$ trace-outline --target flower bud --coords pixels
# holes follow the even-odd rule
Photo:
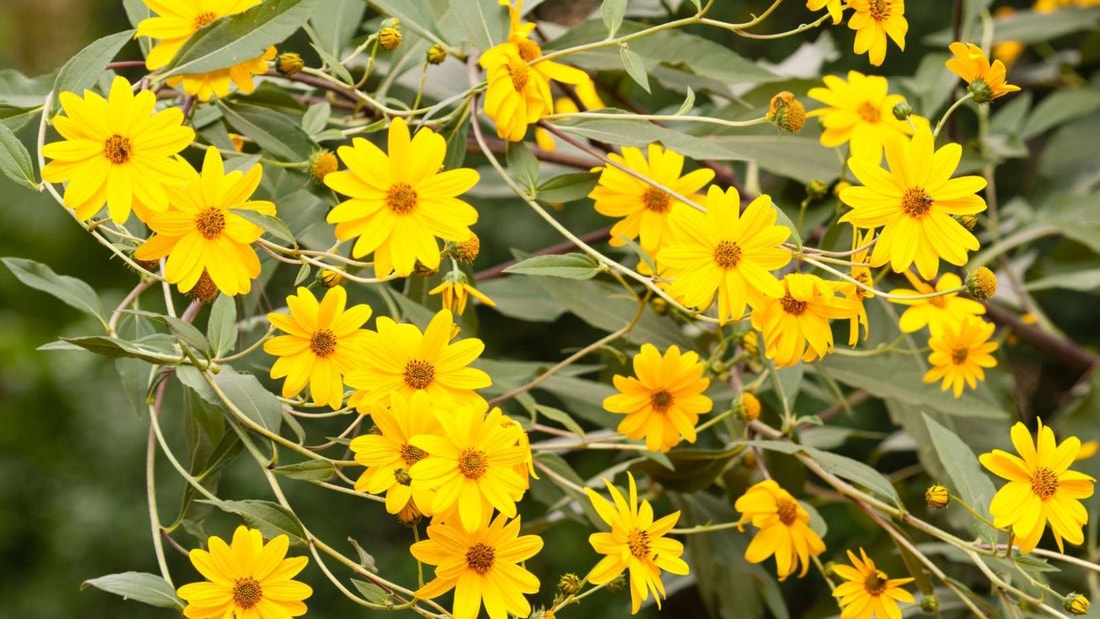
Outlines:
[[[388,24],[381,28],[378,35],[380,44],[386,51],[392,51],[398,48],[402,41],[402,35],[399,28],[401,22],[396,18],[388,20]]]
[[[447,57],[447,53],[444,47],[441,44],[437,43],[430,47],[426,54],[427,62],[433,65],[438,65],[444,62]]]
[[[921,598],[920,605],[921,610],[926,613],[939,613],[940,605],[938,599],[935,595],[926,595]]]
[[[159,269],[160,265],[159,261],[155,260],[140,260],[134,259],[135,264],[136,264],[143,269],[151,273],[157,273]]]
[[[582,589],[584,581],[580,577],[573,573],[565,573],[560,579],[558,585],[558,590],[565,595],[573,595],[577,593]]]
[[[940,509],[945,507],[950,501],[950,495],[948,490],[945,486],[938,484],[934,484],[925,491],[925,499],[928,506],[934,509]]]
[[[759,354],[759,338],[756,331],[748,331],[742,338],[741,345],[745,352],[750,355],[755,356]]]
[[[805,106],[789,91],[783,91],[773,97],[770,102],[769,110],[766,115],[766,119],[774,124],[783,131],[789,133],[796,133],[800,131],[804,124],[806,116]]]
[[[216,285],[210,277],[207,271],[204,269],[200,277],[192,288],[187,292],[193,299],[205,304],[210,303],[215,299],[219,291]]]
[[[1089,613],[1090,603],[1086,596],[1072,592],[1065,600],[1063,606],[1067,611],[1076,616],[1084,615]]]
[[[318,282],[327,288],[331,288],[340,285],[344,280],[344,275],[341,271],[326,269],[320,272],[317,278]]]
[[[997,289],[997,281],[996,277],[991,270],[984,266],[977,269],[967,277],[965,284],[969,293],[974,297],[981,300],[985,300],[993,297]]]
[[[833,189],[833,195],[839,199],[842,191],[847,188],[853,186],[848,182],[843,180],[839,180],[836,184]]]
[[[962,225],[968,230],[972,231],[976,227],[978,220],[976,216],[972,215],[963,215],[957,217],[957,221]]]
[[[749,449],[744,452],[741,459],[742,466],[748,469],[755,469],[758,465],[758,459],[755,451]]]
[[[814,178],[806,187],[806,191],[807,199],[814,201],[824,198],[828,193],[828,185],[824,182]]]
[[[650,306],[654,313],[659,316],[667,315],[670,307],[668,301],[662,297],[658,296],[653,296],[650,301]]]
[[[325,177],[330,173],[337,171],[339,167],[337,157],[330,151],[326,149],[318,152],[314,155],[310,162],[310,170],[312,178],[318,183],[322,183]]]
[[[610,582],[606,585],[606,589],[610,592],[616,592],[622,590],[626,585],[626,579],[624,575],[620,574]]]
[[[300,72],[305,66],[304,60],[299,54],[292,52],[283,52],[276,58],[275,67],[278,72],[285,76],[292,76]]]
[[[892,109],[893,116],[898,120],[901,121],[907,120],[912,114],[912,106],[905,100],[894,105]]]
[[[410,498],[410,499],[397,515],[400,522],[408,527],[416,526],[420,521],[423,515],[415,503],[415,501]]]
[[[469,264],[475,261],[479,254],[480,248],[480,238],[475,234],[471,233],[470,238],[465,241],[455,243],[450,246],[450,253],[453,258],[459,262],[465,264]]]
[[[749,422],[757,420],[761,412],[761,405],[758,399],[750,392],[744,392],[740,396],[736,405],[737,416],[742,419]]]
[[[968,91],[972,96],[972,100],[976,103],[981,104],[989,103],[994,97],[993,92],[988,85],[983,79],[977,79],[969,84]]]

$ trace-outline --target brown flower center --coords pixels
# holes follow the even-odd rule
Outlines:
[[[867,593],[873,596],[879,596],[885,592],[887,588],[888,577],[884,572],[878,570],[866,576],[864,583],[864,587]]]
[[[495,558],[495,552],[494,548],[480,542],[468,548],[466,555],[467,565],[480,575],[484,575],[492,568]]]
[[[865,121],[872,124],[876,124],[880,122],[881,118],[881,113],[879,109],[869,102],[864,101],[857,110],[858,115]]]
[[[734,242],[726,240],[722,240],[716,246],[713,254],[714,260],[716,265],[723,269],[730,269],[736,267],[741,260],[742,252],[741,248]]]
[[[251,577],[236,579],[232,592],[234,604],[238,609],[247,610],[258,604],[263,599],[261,583]]]
[[[104,146],[104,155],[112,164],[125,164],[130,158],[133,151],[133,146],[129,139],[118,134],[113,134],[106,139]]]
[[[514,88],[515,92],[522,92],[525,88],[529,79],[529,67],[523,63],[510,63],[505,66],[508,72]]]
[[[788,290],[780,301],[783,311],[796,316],[801,315],[806,310],[807,302],[798,300],[792,297],[792,296]]]
[[[218,16],[214,12],[207,11],[196,16],[194,22],[194,28],[197,30],[217,20]]]
[[[648,532],[640,529],[634,529],[628,534],[627,541],[628,548],[633,556],[639,559],[645,559],[649,557],[650,551],[650,541]]]
[[[665,412],[672,404],[674,400],[674,396],[666,390],[663,389],[652,394],[651,399],[651,404],[654,409],[659,412]]]
[[[399,182],[392,184],[387,193],[386,200],[386,205],[390,210],[399,215],[409,214],[418,204],[418,195],[414,188],[408,184],[403,182]]]
[[[1032,478],[1032,491],[1041,499],[1045,500],[1053,496],[1057,491],[1059,484],[1057,475],[1051,470],[1045,467],[1041,467],[1036,470]]]
[[[411,467],[412,465],[428,456],[428,453],[421,449],[407,444],[403,444],[400,450],[401,457],[406,464]]]
[[[952,355],[952,360],[956,365],[963,364],[966,360],[968,356],[969,351],[965,348],[961,348],[953,350]]]
[[[488,463],[487,454],[483,451],[471,448],[467,448],[460,453],[458,460],[458,467],[461,474],[468,479],[476,480],[485,474],[488,468]]]
[[[520,59],[521,57],[526,63],[542,56],[541,47],[535,42],[528,39],[523,39],[517,43]]]
[[[335,334],[329,329],[317,331],[312,337],[310,343],[310,348],[315,355],[322,358],[326,358],[335,352],[337,341]]]
[[[866,286],[871,287],[872,285],[872,280],[870,272],[864,268],[854,268],[852,272],[852,277],[857,281]],[[863,289],[857,286],[855,289],[855,296],[861,299],[867,297],[870,293]]]
[[[671,204],[671,199],[669,195],[662,191],[654,187],[648,187],[642,197],[643,206],[647,209],[659,213],[666,213],[670,210]]]
[[[779,498],[776,502],[777,515],[784,526],[791,526],[797,520],[798,512],[798,505],[794,500],[786,498]]]
[[[434,366],[430,363],[425,361],[413,359],[408,362],[405,366],[403,374],[403,379],[406,385],[415,390],[425,389],[433,383],[435,371]]]
[[[218,292],[217,286],[211,278],[207,270],[203,269],[202,273],[194,286],[188,293],[192,298],[204,303],[208,303],[213,301]]]
[[[869,10],[872,18],[878,21],[884,21],[890,16],[891,10],[891,5],[889,0],[871,0],[869,3]]]
[[[922,188],[916,187],[907,189],[904,194],[902,200],[902,208],[905,214],[913,218],[918,219],[924,216],[930,211],[934,201]]]
[[[210,207],[200,212],[195,221],[197,231],[206,239],[211,240],[218,238],[226,227],[226,223],[225,214],[223,210],[216,207]]]

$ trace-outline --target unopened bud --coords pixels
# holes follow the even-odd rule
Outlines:
[[[806,187],[807,198],[812,201],[820,200],[828,194],[828,184],[818,179],[813,179]]]
[[[946,506],[950,500],[950,495],[948,490],[945,486],[938,484],[934,484],[926,490],[925,495],[926,502],[929,507],[935,509],[940,509]]]
[[[339,166],[337,157],[330,151],[326,149],[318,152],[314,155],[310,162],[310,170],[312,178],[318,183],[322,183],[325,177],[329,174],[338,170]]]
[[[284,76],[292,76],[300,72],[305,66],[304,60],[299,54],[292,52],[282,52],[276,59],[275,66],[277,71]]]
[[[985,300],[994,296],[997,289],[997,281],[996,277],[991,270],[984,266],[977,269],[967,277],[965,284],[969,293],[974,297],[981,300]]]
[[[901,121],[907,120],[912,114],[912,106],[905,100],[894,105],[892,109],[893,116],[898,120]]]
[[[741,461],[742,466],[748,469],[755,469],[758,465],[758,460],[755,451],[751,450],[746,450],[742,456]]]
[[[968,230],[972,231],[976,227],[978,220],[976,216],[972,215],[963,215],[957,217],[957,221],[962,225]]]
[[[741,341],[741,345],[745,352],[751,355],[755,356],[759,354],[759,337],[756,331],[748,331],[743,337]]]
[[[434,65],[438,65],[444,62],[447,57],[446,49],[440,44],[436,43],[429,48],[426,54],[427,62]]]
[[[761,412],[761,405],[758,399],[751,392],[743,392],[739,398],[736,406],[737,416],[742,419],[749,422],[757,420],[760,416]]]
[[[560,579],[558,583],[558,590],[565,595],[573,595],[579,592],[583,586],[583,581],[580,577],[573,573],[565,573]]]
[[[420,521],[423,515],[417,506],[414,500],[410,498],[403,509],[397,514],[399,521],[407,527],[411,527],[417,525]]]
[[[650,301],[650,306],[654,313],[659,316],[667,315],[669,310],[669,304],[667,300],[659,296],[654,296]]]
[[[327,288],[331,288],[340,285],[344,280],[344,274],[340,271],[327,269],[320,272],[317,279],[321,284]]]
[[[988,103],[994,98],[992,90],[984,80],[980,79],[976,79],[968,85],[968,92],[972,95],[972,99],[975,103],[982,104]]]
[[[1063,606],[1064,605],[1065,610],[1076,616],[1084,615],[1088,613],[1090,608],[1090,602],[1084,595],[1072,593],[1065,599]]]
[[[940,605],[938,599],[935,595],[924,595],[920,601],[920,607],[923,612],[928,613],[939,613]]]
[[[399,27],[401,22],[396,18],[388,20],[388,24],[381,28],[379,32],[379,43],[386,51],[392,51],[398,48],[402,41],[402,35]]]
[[[804,124],[806,116],[806,111],[804,105],[796,99],[792,92],[783,91],[773,97],[770,102],[769,110],[766,115],[766,119],[774,124],[783,131],[789,133],[796,133],[800,131]]]

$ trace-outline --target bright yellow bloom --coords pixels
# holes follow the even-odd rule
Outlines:
[[[923,377],[924,383],[931,383],[942,379],[942,391],[953,388],[953,393],[956,398],[960,398],[964,388],[964,383],[974,390],[977,386],[977,381],[985,381],[984,368],[996,367],[996,359],[990,354],[999,347],[997,343],[988,341],[993,334],[994,325],[972,316],[967,315],[957,322],[942,323],[937,334],[935,329],[928,343],[932,351],[928,359],[932,367]]]
[[[367,331],[360,328],[373,313],[368,305],[360,304],[346,309],[347,293],[343,287],[336,286],[327,290],[321,302],[306,287],[299,287],[296,295],[288,296],[286,301],[291,314],[270,313],[266,316],[272,325],[287,333],[264,341],[264,352],[279,357],[271,368],[271,378],[286,378],[282,390],[283,397],[292,398],[309,385],[313,403],[338,409],[342,406],[344,390],[342,376],[354,368],[363,351],[362,347]]]
[[[861,326],[864,340],[869,336],[869,320],[864,304],[864,299],[874,297],[874,293],[850,283],[840,283],[840,292],[858,309],[850,318],[849,327],[849,340],[848,345],[854,347],[858,343]],[[858,266],[850,266],[850,276],[857,281],[868,287],[873,287],[874,283],[871,271],[866,265],[868,261],[869,248],[865,248],[873,237],[872,231],[868,231],[862,234],[856,228],[853,232],[853,249],[862,248],[851,256],[851,262]]]
[[[958,291],[940,296],[922,299],[904,300],[891,299],[892,302],[910,306],[900,317],[899,326],[904,333],[914,333],[927,325],[933,335],[941,332],[944,325],[948,324],[957,325],[967,316],[977,316],[985,314],[985,306],[977,301],[959,296]],[[913,296],[958,289],[962,284],[962,280],[954,273],[946,273],[940,277],[935,286],[925,283],[909,271],[903,272],[914,289],[896,289],[891,291],[891,295]]]
[[[594,207],[597,212],[608,217],[625,217],[612,226],[610,244],[615,247],[625,246],[625,239],[637,239],[642,249],[652,257],[663,246],[669,231],[669,217],[674,210],[692,208],[647,182],[643,181],[612,165],[603,166],[597,186],[587,195],[595,201]],[[654,142],[648,146],[648,161],[639,148],[623,147],[621,156],[614,153],[608,155],[609,159],[689,199],[714,178],[714,171],[706,168],[693,171],[681,177],[685,157]]]
[[[807,573],[811,556],[819,556],[825,549],[824,541],[809,527],[809,514],[794,497],[772,480],[765,480],[750,487],[735,503],[734,507],[742,513],[738,525],[740,531],[745,523],[750,522],[759,529],[746,549],[745,559],[751,563],[760,563],[770,556],[775,555],[778,578],[784,580],[801,566],[800,578]]]
[[[1090,607],[1090,603],[1087,597],[1081,594],[1072,594],[1067,597],[1063,603],[1063,607],[1072,614],[1076,616],[1082,616],[1088,614]]]
[[[888,93],[888,81],[884,76],[867,76],[857,71],[849,71],[847,82],[838,76],[828,75],[823,78],[826,87],[816,87],[809,90],[808,96],[829,106],[812,110],[807,116],[820,116],[823,130],[819,140],[823,146],[832,148],[848,143],[852,156],[869,160],[877,164],[882,160],[884,144],[897,140],[903,140],[913,132],[909,122],[897,119],[893,113],[894,106],[906,102],[902,95]],[[917,115],[910,115],[915,125],[927,124],[927,120]]]
[[[1038,438],[1034,445],[1026,426],[1018,421],[1011,430],[1011,438],[1019,457],[1001,450],[981,455],[979,459],[985,468],[1008,481],[995,495],[990,505],[990,512],[997,528],[1011,527],[1021,552],[1028,553],[1036,546],[1049,520],[1059,550],[1064,552],[1062,538],[1073,544],[1083,544],[1082,526],[1088,521],[1088,513],[1080,501],[1093,495],[1095,478],[1079,472],[1068,470],[1078,453],[1082,442],[1074,435],[1057,444],[1052,430],[1038,421]]]
[[[150,214],[147,224],[156,234],[135,251],[134,257],[139,260],[157,260],[168,255],[164,278],[185,293],[194,286],[205,270],[218,289],[228,295],[247,294],[251,289],[251,280],[258,276],[261,269],[258,257],[251,245],[263,235],[263,229],[234,213],[231,209],[246,209],[273,216],[277,213],[273,202],[249,200],[261,181],[262,167],[256,164],[246,172],[236,170],[225,174],[223,159],[215,147],[209,146],[205,154],[201,176],[188,166],[190,176],[185,186],[169,188],[171,207],[166,212]]]
[[[871,265],[877,267],[889,262],[895,272],[902,272],[914,264],[922,277],[929,281],[937,275],[941,259],[958,266],[967,263],[967,252],[978,249],[980,243],[951,215],[970,215],[986,210],[984,198],[974,193],[986,187],[986,180],[979,176],[950,177],[958,167],[962,152],[961,146],[952,142],[934,151],[934,138],[929,129],[920,126],[911,141],[888,142],[885,149],[889,173],[874,163],[853,157],[848,160],[848,166],[864,186],[848,187],[841,192],[841,200],[853,209],[839,219],[860,228],[882,228],[871,256]]]
[[[679,510],[654,521],[653,509],[648,501],[643,499],[639,504],[636,484],[632,474],[628,473],[629,491],[628,500],[609,480],[604,480],[615,504],[608,501],[591,488],[584,488],[598,515],[611,527],[611,531],[595,533],[589,536],[589,541],[596,552],[605,555],[592,569],[585,579],[596,585],[608,584],[626,570],[629,574],[632,614],[638,613],[642,601],[647,600],[651,591],[659,610],[666,593],[661,578],[661,570],[677,575],[688,575],[690,567],[680,558],[684,549],[679,541],[664,537],[675,525],[680,515]]]
[[[887,47],[887,35],[903,52],[905,48],[905,39],[908,29],[908,23],[904,16],[905,8],[904,0],[847,0],[847,7],[853,9],[854,13],[850,18],[848,24],[850,29],[857,30],[853,49],[856,54],[868,53],[870,63],[875,66],[881,65],[885,58]]]
[[[359,391],[349,399],[348,404],[366,412],[371,403],[388,400],[389,393],[396,390],[408,395],[417,390],[425,390],[434,402],[440,402],[449,398],[460,404],[484,404],[484,399],[472,390],[490,386],[491,380],[483,370],[467,367],[485,348],[481,340],[472,338],[450,343],[454,315],[449,310],[440,310],[423,333],[414,325],[396,323],[388,317],[379,317],[376,322],[377,332],[368,331],[364,342],[365,352],[359,361],[359,367],[345,376],[346,384]]]
[[[710,412],[714,403],[703,393],[709,385],[709,379],[701,377],[706,367],[693,350],[682,354],[677,346],[671,346],[663,356],[653,344],[644,344],[632,362],[637,378],[614,375],[613,382],[620,393],[604,398],[603,407],[610,412],[628,415],[618,426],[618,431],[633,439],[645,438],[648,451],[667,452],[683,438],[693,444],[696,439],[695,427],[700,414]]]
[[[447,276],[442,283],[428,292],[429,295],[442,294],[442,307],[451,311],[458,315],[463,314],[467,305],[468,299],[471,296],[487,306],[495,307],[496,303],[490,298],[469,284],[465,275],[459,271],[457,276]]]
[[[414,464],[429,457],[429,453],[410,444],[411,437],[421,435],[442,435],[442,429],[434,412],[433,403],[425,391],[417,391],[407,395],[395,391],[390,394],[389,407],[375,407],[371,418],[380,433],[363,434],[353,439],[349,446],[354,453],[356,462],[367,467],[355,483],[355,491],[374,493],[386,492],[386,511],[391,514],[398,514],[412,502],[420,513],[431,516],[434,493],[430,488],[412,485],[409,471]]]
[[[948,46],[954,57],[945,61],[945,66],[969,84],[969,89],[976,103],[985,103],[1009,93],[1019,91],[1020,87],[1006,83],[1006,66],[999,60],[994,60],[992,65],[980,47],[971,43],[953,42]]]
[[[861,559],[848,549],[847,554],[853,566],[838,564],[833,567],[837,575],[845,579],[833,592],[833,596],[839,598],[838,603],[841,608],[841,619],[901,619],[902,615],[898,602],[911,603],[915,602],[914,596],[901,587],[915,580],[911,578],[889,579],[887,574],[878,569],[862,548],[860,548]]]
[[[662,276],[673,280],[668,292],[682,299],[684,305],[704,311],[709,308],[716,295],[718,300],[717,312],[720,323],[741,319],[747,304],[754,303],[761,296],[782,297],[783,288],[772,272],[786,266],[791,261],[791,253],[780,245],[790,237],[790,229],[776,224],[777,212],[768,195],[761,195],[751,202],[742,216],[740,212],[740,199],[737,189],[732,187],[725,192],[713,185],[708,190],[705,205],[707,210],[704,216],[672,217],[674,235],[659,252],[656,260],[666,268]]]
[[[240,526],[235,530],[230,546],[218,536],[211,536],[208,541],[209,551],[194,549],[188,554],[195,567],[209,582],[190,583],[179,588],[177,594],[189,603],[183,611],[184,616],[193,619],[236,617],[242,619],[279,619],[304,615],[308,610],[303,601],[312,595],[311,587],[293,579],[308,563],[308,557],[284,558],[290,543],[287,535],[279,535],[266,544],[259,530]]]
[[[477,619],[482,604],[490,619],[507,619],[509,614],[526,618],[531,612],[531,606],[524,596],[539,591],[539,580],[519,564],[536,555],[543,547],[543,540],[536,535],[520,536],[521,520],[517,518],[509,522],[502,514],[491,521],[487,519],[473,531],[466,531],[455,522],[433,523],[427,529],[428,539],[413,544],[409,550],[418,561],[435,566],[435,578],[414,593],[418,599],[433,599],[454,588],[454,603],[452,612],[454,619]]]
[[[324,177],[324,185],[351,198],[329,211],[326,221],[336,224],[335,234],[342,242],[357,237],[352,253],[357,259],[374,251],[375,276],[384,277],[395,271],[402,278],[412,273],[417,261],[433,271],[440,265],[440,250],[437,238],[458,242],[468,239],[472,234],[468,227],[477,221],[478,213],[470,204],[456,198],[477,184],[479,176],[475,169],[463,168],[441,172],[446,151],[445,138],[425,127],[411,137],[406,122],[399,116],[390,123],[387,154],[366,139],[354,137],[353,146],[341,146],[337,153],[349,170],[330,173]]]
[[[521,428],[516,424],[502,424],[503,414],[498,407],[486,414],[481,406],[459,406],[451,410],[439,411],[437,415],[443,433],[415,435],[409,439],[409,445],[425,452],[430,456],[416,462],[409,470],[414,490],[422,488],[436,490],[430,510],[437,515],[457,512],[456,518],[444,517],[444,521],[457,521],[466,530],[472,532],[483,526],[493,508],[510,518],[516,516],[516,497],[523,494],[527,486],[526,468],[517,468],[531,458],[530,449],[520,446]]]
[[[71,92],[61,92],[58,98],[65,113],[54,118],[54,127],[65,140],[43,145],[42,155],[53,160],[45,165],[41,172],[44,181],[52,183],[68,182],[63,197],[66,206],[75,210],[76,217],[82,221],[90,220],[106,203],[112,221],[121,224],[128,219],[132,206],[139,205],[156,212],[168,209],[168,197],[164,186],[181,185],[187,178],[187,166],[175,156],[195,138],[194,130],[182,125],[184,118],[180,109],[170,108],[154,113],[156,97],[152,91],[142,91],[135,95],[125,78],[115,76],[107,100],[95,93],[86,90],[82,98]]]
[[[166,66],[190,37],[202,27],[223,17],[240,13],[261,3],[261,0],[143,0],[146,6],[158,16],[143,19],[138,25],[135,37],[146,37],[161,39],[150,51],[146,61],[147,68],[152,71]],[[236,84],[242,93],[251,94],[256,87],[252,76],[267,72],[268,62],[276,58],[276,50],[272,45],[261,56],[221,69],[204,73],[170,77],[167,81],[170,86],[176,86],[182,82],[184,91],[206,102],[213,96],[224,97],[228,95],[231,81]]]
[[[833,26],[839,24],[842,18],[842,4],[841,0],[807,0],[807,8],[813,11],[817,11],[826,8],[833,22]]]
[[[799,360],[810,361],[823,357],[833,350],[833,337],[829,320],[839,318],[850,318],[860,310],[857,301],[836,296],[839,286],[810,274],[789,273],[785,276],[783,282],[785,293],[781,298],[764,297],[760,307],[754,309],[751,317],[753,326],[763,334],[765,341],[765,355],[779,367],[794,366]]]

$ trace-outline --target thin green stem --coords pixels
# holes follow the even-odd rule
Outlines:
[[[933,132],[933,137],[938,137],[943,127],[950,116],[961,106],[966,102],[973,99],[973,94],[968,92],[967,94],[956,101],[946,110],[938,122]]]

